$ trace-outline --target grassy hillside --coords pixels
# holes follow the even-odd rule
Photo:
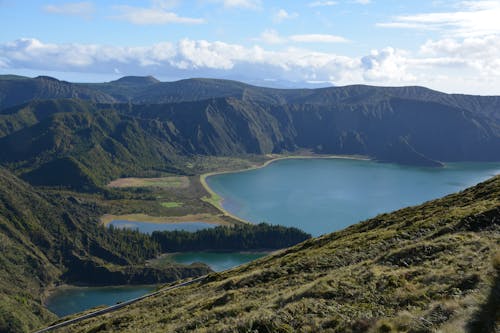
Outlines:
[[[89,319],[66,330],[72,332],[296,332],[397,332],[460,332],[470,330],[477,332],[493,332],[500,310],[497,296],[500,276],[500,263],[498,255],[500,239],[500,178],[498,176],[465,191],[420,205],[381,215],[338,232],[313,239],[281,252],[227,272],[211,275],[206,281],[157,296],[99,318]]]

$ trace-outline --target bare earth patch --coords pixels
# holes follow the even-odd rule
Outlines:
[[[189,178],[185,176],[169,176],[171,177],[153,178],[122,178],[115,180],[111,182],[106,186],[116,188],[139,187],[147,187],[170,188],[185,188],[189,187],[190,183]]]

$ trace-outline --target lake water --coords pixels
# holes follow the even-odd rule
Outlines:
[[[141,296],[155,290],[155,286],[118,286],[116,287],[65,287],[55,291],[46,301],[46,307],[51,311],[60,317],[79,312],[101,305],[111,305]]]
[[[224,199],[223,204],[224,208],[236,215],[252,222],[266,221],[275,224],[298,227],[316,236],[337,230],[375,215],[443,196],[463,189],[486,179],[500,172],[500,163],[452,163],[443,168],[422,168],[402,166],[365,161],[341,159],[292,159],[275,162],[264,168],[250,171],[212,176],[207,179],[208,185]],[[110,305],[146,294],[154,290],[154,286],[125,287],[97,287],[86,288],[74,287],[62,289],[54,293],[47,301],[47,307],[57,315],[62,316],[85,310],[99,305]],[[257,259],[265,253],[217,253],[193,252],[172,255],[171,260],[182,263],[204,262],[217,272]],[[212,227],[216,225],[199,222],[175,223],[155,223],[123,221],[116,220],[110,223],[116,227],[132,228],[147,233],[157,230],[181,230],[194,231]]]
[[[237,216],[252,222],[268,222],[274,224],[297,227],[315,236],[335,231],[378,214],[417,204],[461,190],[500,173],[500,163],[451,163],[442,168],[428,168],[404,166],[368,161],[344,159],[288,159],[274,162],[266,167],[249,171],[216,175],[207,178],[208,185],[223,198],[222,204],[225,209]]]
[[[175,231],[180,230],[184,231],[193,232],[204,229],[212,228],[218,225],[209,223],[201,222],[189,222],[167,223],[157,223],[136,221],[118,220],[113,220],[108,224],[108,228],[112,224],[115,228],[126,229],[136,229],[141,232],[150,234],[154,231]]]
[[[211,269],[217,272],[223,271],[259,258],[264,256],[268,253],[238,253],[240,252],[232,253],[208,252],[187,252],[185,253],[178,253],[170,256],[172,261],[183,264],[190,264],[196,262],[202,262],[211,267]]]

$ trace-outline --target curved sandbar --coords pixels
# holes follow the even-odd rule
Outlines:
[[[206,202],[211,204],[225,215],[244,223],[253,223],[243,219],[234,215],[223,208],[222,203],[223,199],[216,192],[211,189],[206,180],[209,177],[218,175],[244,172],[263,168],[279,160],[294,159],[340,159],[363,160],[368,161],[372,159],[370,157],[358,155],[300,155],[282,156],[271,154],[267,154],[271,159],[263,163],[263,164],[244,169],[237,170],[217,171],[200,175],[200,182],[204,188],[210,195],[210,197],[201,198]]]
[[[117,215],[107,214],[103,215],[100,219],[100,225],[106,226],[110,223],[115,220],[121,220],[139,222],[143,222],[165,224],[171,223],[194,222],[201,222],[210,224],[223,225],[231,225],[231,223],[223,219],[222,215],[216,215],[200,213],[201,214],[193,214],[181,216],[150,216],[146,214],[135,214]]]

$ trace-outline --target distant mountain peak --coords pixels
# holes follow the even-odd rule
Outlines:
[[[112,81],[112,83],[131,84],[142,84],[140,85],[159,83],[160,81],[154,77],[152,76],[126,76],[114,81]]]
[[[58,82],[61,81],[56,78],[48,76],[38,76],[34,78],[36,79],[34,80],[50,81],[54,81]]]

